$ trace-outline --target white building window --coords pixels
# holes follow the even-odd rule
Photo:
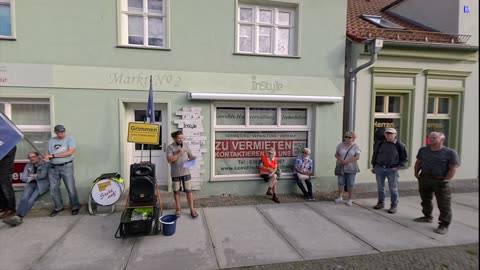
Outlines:
[[[42,154],[44,153],[47,147],[48,141],[51,137],[50,108],[49,99],[23,99],[19,98],[3,99],[0,102],[0,111],[4,113],[20,130],[29,141],[34,145],[36,149],[24,139],[17,145],[16,158],[18,160],[26,160],[28,152],[38,150]]]
[[[10,38],[14,37],[14,23],[13,19],[14,9],[14,0],[0,0],[0,38]]]
[[[121,3],[121,17],[120,44],[126,46],[139,47],[168,48],[167,33],[167,0],[119,0]]]
[[[449,96],[429,95],[428,100],[427,114],[426,125],[426,144],[430,144],[428,136],[429,133],[434,131],[443,133],[447,136],[444,143],[446,146],[453,147],[449,144],[450,134],[450,126],[452,115],[451,116],[452,107],[452,103],[453,98]]]
[[[375,98],[374,130],[374,139],[375,141],[384,139],[384,132],[385,128],[393,128],[397,129],[398,136],[400,137],[402,133],[402,118],[403,96],[399,95],[377,95]]]
[[[214,145],[215,153],[213,162],[214,178],[225,180],[244,180],[250,178],[256,179],[259,173],[258,166],[262,155],[268,146],[276,149],[279,167],[282,171],[282,175],[292,174],[295,159],[301,152],[303,148],[309,146],[310,126],[310,109],[306,107],[269,105],[259,104],[250,106],[232,105],[216,105],[213,118],[215,132]]]
[[[296,8],[257,6],[253,5],[239,4],[237,12],[237,26],[236,49],[237,53],[242,53],[287,56],[296,56],[296,45],[297,41],[296,34]]]

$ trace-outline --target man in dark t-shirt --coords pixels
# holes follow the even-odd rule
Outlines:
[[[440,212],[439,221],[439,225],[435,232],[441,234],[446,234],[452,219],[451,202],[451,192],[449,184],[454,175],[459,164],[459,159],[456,151],[444,146],[445,134],[438,132],[431,132],[429,135],[430,144],[419,149],[417,156],[417,160],[414,167],[415,175],[419,182],[419,190],[422,201],[422,211],[425,216],[414,219],[414,221],[432,223],[433,219],[432,213],[433,209],[432,199],[434,193],[436,198]]]

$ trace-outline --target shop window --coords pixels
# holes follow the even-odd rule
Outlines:
[[[294,159],[301,153],[303,148],[309,146],[310,123],[309,109],[305,107],[285,106],[222,106],[215,106],[215,117],[214,121],[215,137],[214,177],[235,180],[235,176],[241,179],[256,177],[259,171],[258,166],[262,155],[267,147],[275,147],[279,160],[279,167],[284,175],[293,174]]]
[[[168,47],[167,40],[167,13],[166,4],[167,0],[121,0],[121,12],[120,17],[121,24],[120,41],[121,45],[136,47],[167,48]]]
[[[445,133],[446,137],[444,144],[445,146],[452,147],[449,143],[450,133],[450,126],[452,115],[451,113],[452,111],[453,98],[448,96],[429,95],[428,100],[428,104],[426,124],[426,135],[425,144],[429,144],[428,135],[431,132],[435,131]]]
[[[18,127],[25,137],[17,146],[16,157],[17,160],[26,160],[28,152],[32,151],[36,151],[28,141],[30,141],[41,154],[43,154],[47,148],[48,141],[51,137],[50,108],[49,99],[16,99],[3,99],[0,102],[0,110]]]
[[[290,5],[289,7],[265,6],[250,5],[242,3],[238,6],[237,15],[237,34],[236,41],[237,45],[236,52],[241,53],[262,54],[269,55],[292,56],[296,55],[295,49],[297,42],[296,18],[297,8]]]
[[[14,0],[0,0],[0,39],[3,38],[12,38],[14,35],[13,27],[14,23],[13,22],[13,6]]]
[[[374,141],[382,140],[385,138],[384,134],[385,128],[393,128],[397,129],[397,137],[401,139],[402,131],[402,111],[401,109],[404,102],[403,100],[403,96],[399,95],[377,95],[375,98],[374,130]]]

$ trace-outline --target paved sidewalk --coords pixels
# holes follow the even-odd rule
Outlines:
[[[437,224],[415,223],[412,219],[422,215],[418,196],[402,197],[397,214],[388,214],[385,209],[377,211],[371,208],[377,200],[368,198],[355,200],[353,207],[328,201],[212,207],[198,208],[200,218],[192,219],[186,209],[177,223],[176,232],[173,236],[156,235],[125,239],[115,239],[114,234],[119,223],[121,212],[106,217],[85,215],[71,216],[66,213],[56,217],[27,217],[21,226],[12,228],[0,223],[0,255],[1,269],[43,269],[47,270],[62,269],[218,269],[239,267],[245,269],[430,269],[467,269],[478,269],[479,215],[479,193],[453,193],[453,222],[447,235],[440,235],[433,232]],[[174,213],[169,208],[163,214]],[[438,218],[438,210],[433,214]]]

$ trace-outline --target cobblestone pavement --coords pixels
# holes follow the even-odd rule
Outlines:
[[[311,270],[315,269],[324,270],[368,270],[381,270],[385,269],[404,270],[422,270],[426,269],[443,270],[475,270],[479,269],[479,243],[471,244],[423,249],[387,252],[370,255],[331,258],[305,261],[300,261],[288,263],[274,264],[257,266],[234,268],[229,268],[229,270]]]

